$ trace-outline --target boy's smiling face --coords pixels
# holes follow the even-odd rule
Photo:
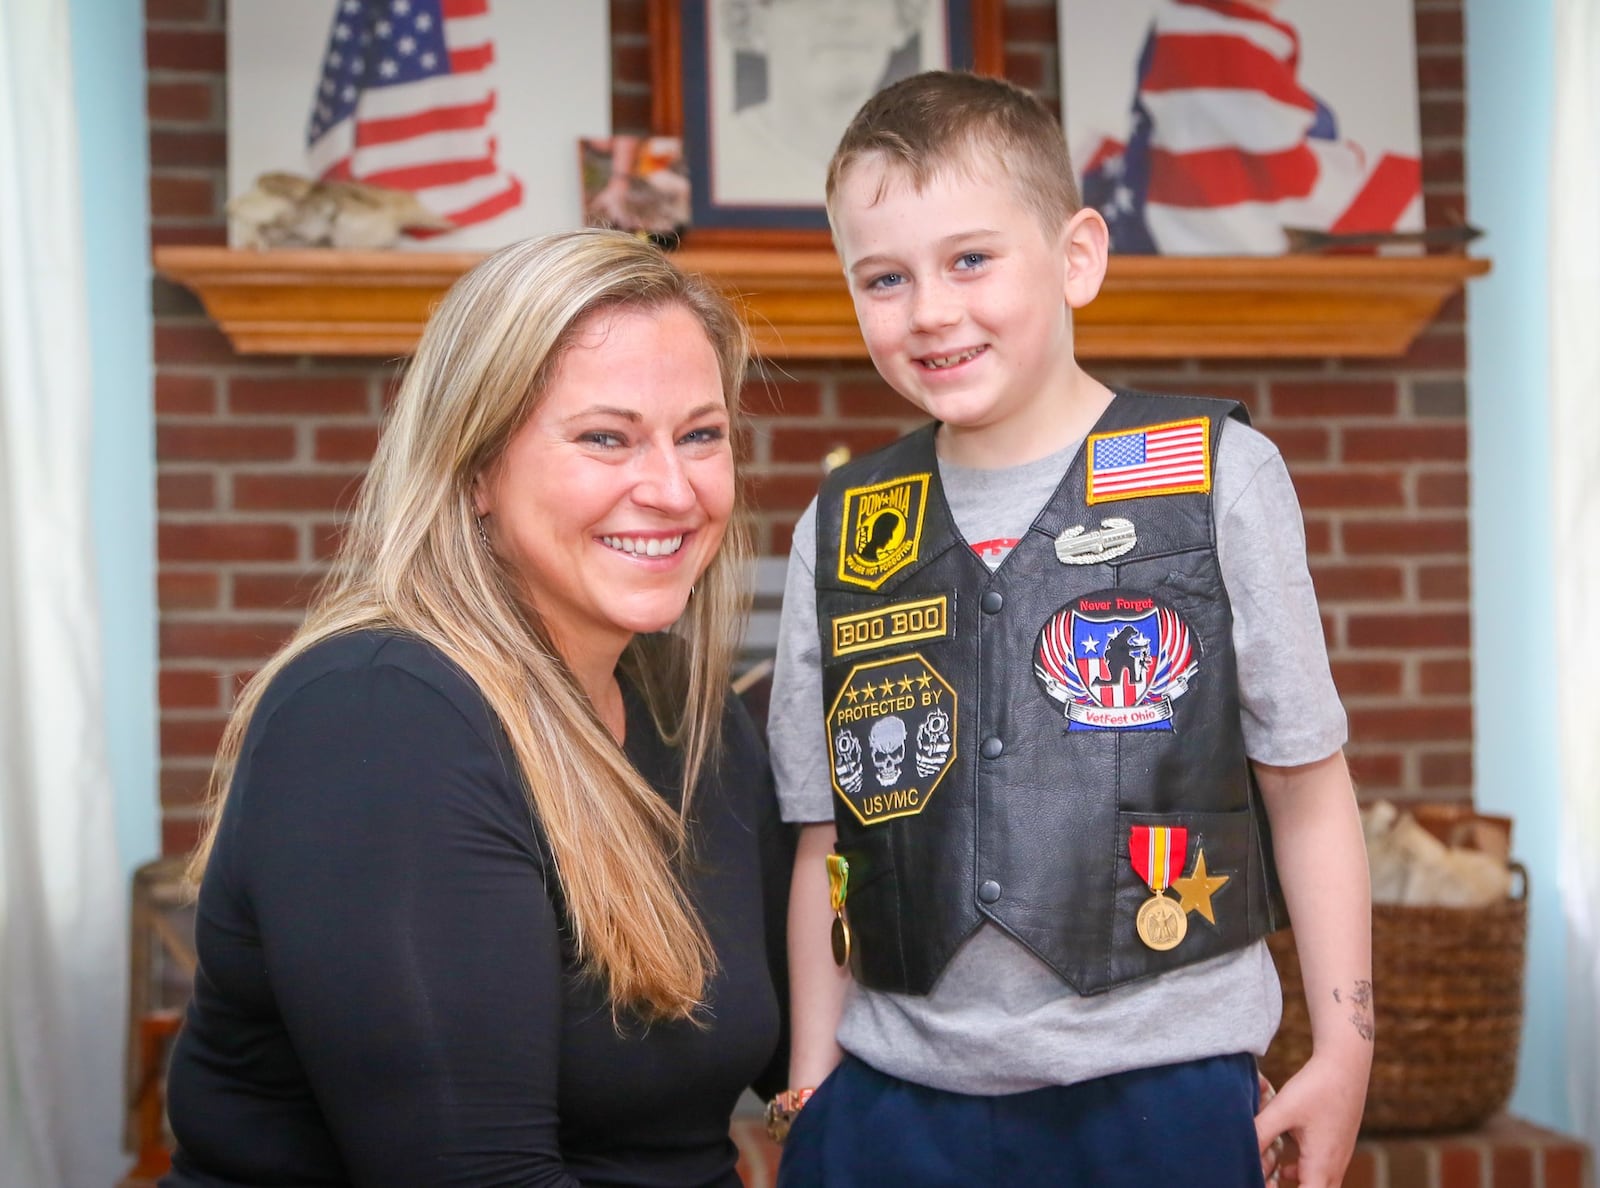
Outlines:
[[[837,242],[866,345],[879,372],[901,395],[945,425],[946,445],[965,440],[969,461],[1024,461],[1057,448],[1063,400],[1076,391],[1081,373],[1074,359],[1070,307],[1083,304],[1097,291],[1104,259],[1088,290],[1075,234],[1084,219],[1099,220],[1093,212],[1079,212],[1052,237],[1019,198],[998,160],[939,170],[919,192],[903,169],[871,156],[853,163],[841,177],[831,207]]]

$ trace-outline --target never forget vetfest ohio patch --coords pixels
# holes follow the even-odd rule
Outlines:
[[[918,559],[930,474],[917,474],[863,487],[848,488],[844,493],[838,578],[842,581],[875,590],[901,569]]]
[[[957,694],[939,672],[918,652],[853,666],[825,718],[830,746],[830,767],[834,789],[864,826],[921,812],[956,758]]]
[[[1054,613],[1043,625],[1036,644],[1034,672],[1044,693],[1062,706],[1070,730],[1171,730],[1172,702],[1185,694],[1199,667],[1197,641],[1180,615],[1143,591],[1116,587],[1081,596]]]

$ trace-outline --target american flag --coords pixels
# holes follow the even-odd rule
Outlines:
[[[1421,178],[1418,158],[1385,152],[1372,162],[1356,143],[1341,140],[1334,111],[1299,84],[1300,40],[1293,26],[1239,0],[1162,0],[1138,60],[1129,140],[1103,140],[1084,165],[1084,199],[1107,217],[1115,250],[1128,253],[1273,254],[1286,250],[1285,226],[1353,234],[1421,227]]]
[[[1209,439],[1209,420],[1203,417],[1178,422],[1091,436],[1088,445],[1087,503],[1093,504],[1148,495],[1209,491],[1211,483]]]
[[[320,178],[360,181],[412,192],[424,207],[461,227],[485,221],[521,205],[522,183],[499,168],[491,120],[497,102],[490,75],[495,50],[488,19],[489,0],[338,0],[307,132],[307,152],[313,173]]]

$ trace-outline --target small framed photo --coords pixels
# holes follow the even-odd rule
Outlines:
[[[691,191],[692,240],[763,242],[825,240],[824,186],[827,163],[851,117],[870,95],[901,78],[929,69],[968,69],[995,75],[1004,72],[1000,0],[650,0],[655,130],[682,137]]]
[[[585,225],[643,233],[669,240],[682,232],[690,216],[689,185],[680,142],[677,137],[616,135],[612,137],[579,139]]]

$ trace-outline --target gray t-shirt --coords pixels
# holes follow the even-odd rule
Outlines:
[[[1243,1051],[1264,1053],[1281,1015],[1281,991],[1264,943],[1092,997],[1081,997],[1023,946],[993,925],[983,925],[961,946],[927,997],[850,989],[839,1031],[841,1046],[873,1067],[912,1082],[969,1094],[992,1095],[1074,1083],[1132,1069]],[[1220,565],[1232,606],[1245,744],[1251,759],[1282,767],[1322,760],[1343,746],[1348,726],[1329,671],[1321,624],[1307,567],[1300,509],[1285,465],[1271,441],[1247,426],[1229,420],[1220,434],[1213,494]],[[815,605],[815,501],[796,526],[790,555],[769,716],[769,737],[783,817],[790,822],[813,823],[833,820]],[[939,462],[940,480],[960,534],[994,568],[1052,495],[1082,443],[1022,466],[983,471]]]

